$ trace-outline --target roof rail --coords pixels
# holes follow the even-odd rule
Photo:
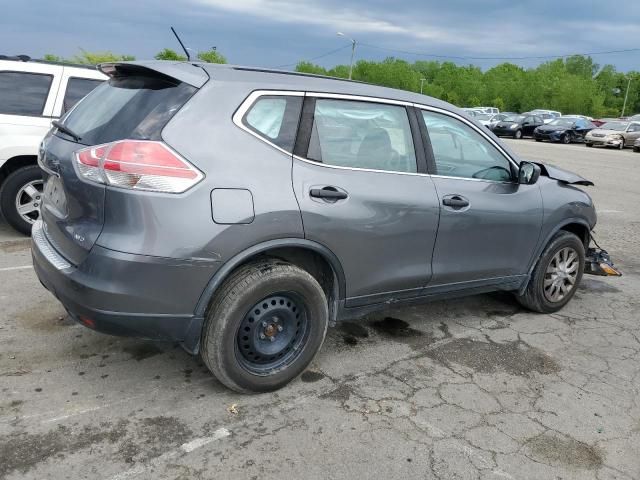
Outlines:
[[[13,56],[5,55],[0,55],[0,60],[7,60],[20,61],[27,62],[31,60],[31,57],[30,57],[26,55],[17,55]]]

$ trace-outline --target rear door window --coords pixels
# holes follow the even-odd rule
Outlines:
[[[69,110],[81,99],[103,82],[101,80],[70,77],[68,80],[67,87],[63,102],[63,112],[67,112]]]
[[[406,109],[402,106],[356,101],[325,99],[316,99],[314,117],[307,157],[312,160],[336,166],[399,172],[418,172],[412,135]]]
[[[257,100],[252,105],[243,118],[243,124],[252,131],[266,140],[289,152],[293,151],[302,104],[303,96],[278,96],[264,95]]]
[[[165,77],[137,76],[113,77],[97,87],[64,118],[65,125],[81,137],[80,144],[91,145],[106,143],[122,139],[159,140],[161,131],[171,118],[198,89],[185,83]]]
[[[53,78],[52,75],[23,72],[9,72],[5,71],[0,73],[0,114],[20,115],[31,116],[38,116],[42,115],[49,92]]]

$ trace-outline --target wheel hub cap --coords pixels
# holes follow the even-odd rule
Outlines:
[[[42,200],[43,182],[42,180],[34,180],[24,185],[17,193],[15,201],[15,206],[18,213],[23,220],[30,224],[32,224],[40,218],[40,208]]]
[[[551,302],[558,302],[563,300],[567,295],[571,293],[576,286],[576,281],[579,268],[579,257],[576,251],[570,247],[565,247],[556,253],[549,264],[545,273],[544,284],[544,294],[547,300]]]

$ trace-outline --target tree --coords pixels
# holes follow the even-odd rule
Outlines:
[[[215,49],[212,49],[207,51],[198,52],[197,57],[200,60],[207,63],[227,64],[227,59]]]
[[[154,56],[155,59],[160,60],[166,60],[183,61],[187,60],[187,57],[179,54],[173,50],[168,48],[165,48]]]
[[[125,55],[115,54],[109,51],[97,52],[89,52],[81,48],[81,53],[71,58],[70,61],[73,63],[91,65],[95,65],[108,62],[129,61],[135,60],[135,57],[130,55]]]

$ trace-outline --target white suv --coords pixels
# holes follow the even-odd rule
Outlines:
[[[37,159],[39,146],[44,136],[51,127],[51,122],[65,113],[77,102],[108,77],[94,68],[33,61],[24,56],[16,57],[0,56],[0,209],[7,222],[22,233],[29,234],[33,223],[39,218],[40,199],[43,185]]]

